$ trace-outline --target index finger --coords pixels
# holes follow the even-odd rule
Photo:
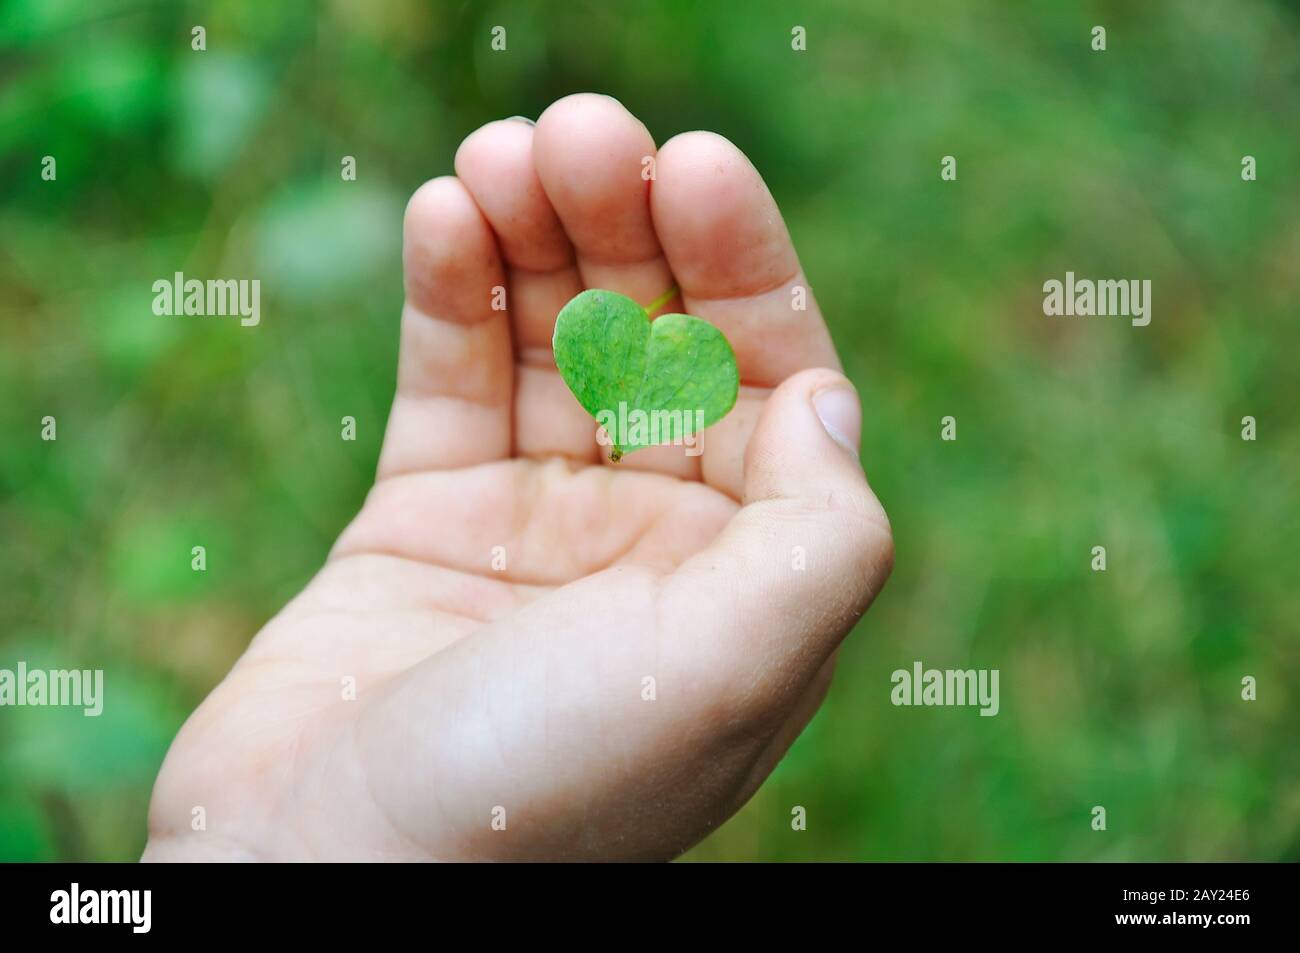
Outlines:
[[[656,177],[651,190],[651,209],[656,231],[689,312],[708,319],[724,331],[735,351],[742,384],[772,388],[797,371],[814,367],[839,368],[839,361],[819,309],[806,280],[779,209],[758,172],[741,151],[724,137],[708,132],[691,132],[674,137],[658,151]]]
[[[720,135],[693,131],[671,139],[658,151],[657,175],[651,189],[651,211],[659,241],[680,288],[686,311],[710,321],[723,331],[735,351],[741,386],[736,405],[728,416],[707,431],[700,475],[705,483],[739,500],[744,487],[744,454],[764,403],[776,385],[799,371],[819,367],[839,370],[840,362],[777,205],[758,172],[738,148]]]

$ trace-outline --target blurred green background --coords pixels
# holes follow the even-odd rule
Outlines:
[[[1300,11],[1294,3],[1235,0],[1125,3],[669,2],[153,2],[9,0],[0,15],[0,666],[104,667],[110,702],[99,720],[63,709],[0,709],[0,859],[135,859],[143,846],[148,791],[170,738],[269,616],[308,580],[368,489],[395,380],[402,204],[422,180],[449,172],[458,141],[487,119],[538,113],[557,96],[590,89],[619,97],[661,141],[684,129],[715,129],[747,151],[778,199],[866,411],[863,459],[896,528],[894,579],[847,645],[828,704],[755,800],[689,856],[698,859],[1067,860],[1300,859],[1300,580],[1297,565],[1300,243]],[[1044,318],[1041,284],[1070,270],[1081,276],[1152,279],[1153,324]],[[262,325],[152,315],[152,282],[174,273],[262,278]],[[890,673],[913,663],[1001,670],[1001,713],[890,705]],[[208,572],[190,571],[190,546],[207,544]],[[941,156],[958,157],[958,181],[940,181]],[[1108,572],[1089,570],[1093,545],[1108,547]],[[338,439],[343,415],[358,418],[357,442]],[[341,156],[357,157],[357,182],[340,181]],[[44,415],[58,418],[58,442],[40,441]],[[507,27],[508,51],[490,51],[490,29]],[[958,418],[957,441],[939,440],[942,416]],[[1092,25],[1108,28],[1108,50],[1090,50]],[[1258,441],[1240,440],[1242,416],[1258,418]],[[791,806],[807,807],[808,830],[791,831]],[[1258,678],[1258,701],[1240,699],[1242,676]],[[1108,831],[1090,829],[1092,806],[1107,807]],[[790,50],[794,24],[807,27],[807,52]],[[1245,154],[1257,157],[1258,182],[1240,179]],[[193,25],[207,28],[207,51],[190,50]],[[57,157],[57,180],[40,179],[42,156]]]

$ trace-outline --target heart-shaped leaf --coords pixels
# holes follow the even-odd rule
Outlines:
[[[673,443],[697,448],[699,432],[724,417],[733,407],[738,392],[738,374],[732,347],[719,329],[704,320],[685,314],[665,314],[651,321],[646,310],[628,297],[606,290],[590,289],[572,298],[558,314],[553,341],[554,359],[563,378],[584,408],[603,426],[611,442],[611,461],[646,446]]]

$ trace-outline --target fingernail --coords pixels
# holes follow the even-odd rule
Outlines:
[[[520,121],[534,127],[536,124],[535,120],[529,118],[521,115],[515,115],[517,116],[507,117],[511,120]]]
[[[852,389],[842,386],[832,386],[813,394],[813,404],[823,426],[831,438],[857,458],[859,453],[861,422],[861,410],[858,396]]]

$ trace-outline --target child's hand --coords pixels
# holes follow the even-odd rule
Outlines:
[[[815,711],[827,689],[837,646],[883,585],[893,561],[890,527],[856,460],[861,411],[812,296],[798,309],[804,278],[778,210],[756,171],[731,143],[711,133],[684,133],[657,150],[647,130],[612,98],[579,94],[554,103],[534,126],[518,119],[491,123],[467,138],[456,156],[457,176],[432,180],[412,196],[405,222],[406,291],[396,392],[374,489],[315,580],[266,627],[178,735],[155,786],[145,858],[668,859],[702,839],[748,800]],[[734,411],[703,435],[703,457],[657,446],[610,465],[598,450],[595,422],[577,404],[556,371],[549,348],[556,312],[584,286],[616,290],[646,304],[676,283],[683,297],[668,304],[722,327],[735,349],[742,386]]]

